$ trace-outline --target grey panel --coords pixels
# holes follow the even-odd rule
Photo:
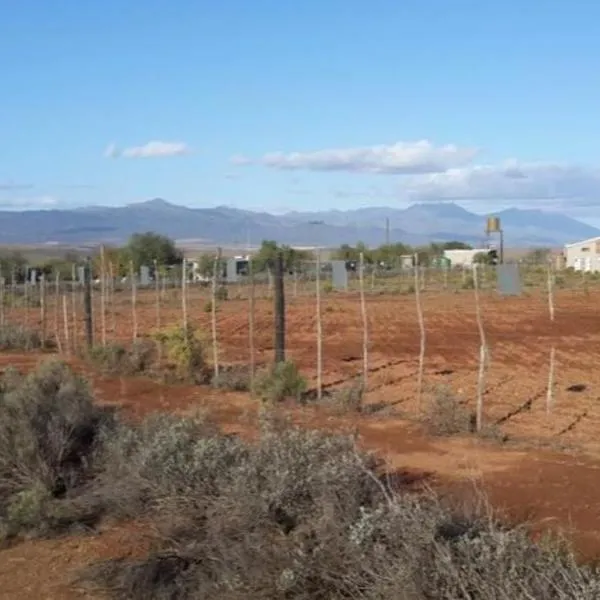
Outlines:
[[[35,284],[37,279],[37,271],[36,269],[32,269],[30,273],[30,283]]]
[[[150,285],[150,270],[148,266],[141,266],[140,269],[140,285],[142,286],[146,286]]]
[[[77,269],[79,282],[83,284],[85,281],[85,267],[83,266],[79,266]]]
[[[346,290],[348,286],[348,274],[345,261],[335,260],[331,261],[332,271],[332,284],[335,289],[341,289]]]
[[[235,258],[227,259],[226,272],[226,279],[228,283],[234,283],[238,281],[237,266],[237,262]]]
[[[505,295],[521,295],[521,283],[518,265],[514,264],[505,264],[496,266],[497,272],[497,289],[500,294]]]

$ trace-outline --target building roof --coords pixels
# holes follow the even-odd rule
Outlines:
[[[567,244],[565,244],[565,248],[567,248],[598,241],[600,241],[600,235],[595,237]]]

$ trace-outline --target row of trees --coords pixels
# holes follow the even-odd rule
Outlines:
[[[126,276],[130,271],[132,266],[137,272],[142,265],[152,266],[155,260],[162,267],[182,265],[183,255],[172,240],[167,237],[151,232],[132,235],[125,246],[119,248],[113,247],[105,247],[104,255],[106,268],[111,270],[116,277]],[[72,278],[74,266],[84,264],[86,257],[84,253],[72,251],[66,253],[61,257],[28,259],[22,252],[12,251],[0,255],[0,276],[7,280],[23,281],[27,274],[28,269],[34,269],[41,274],[51,277],[58,275],[62,279],[67,280]],[[97,277],[101,271],[101,254],[99,250],[92,254],[92,268],[93,276]]]
[[[435,243],[425,246],[413,247],[403,243],[385,244],[373,249],[367,247],[364,243],[360,242],[355,246],[345,244],[332,253],[332,258],[339,260],[354,261],[358,261],[362,252],[364,259],[367,264],[383,264],[392,266],[398,262],[402,256],[412,256],[417,255],[419,259],[419,264],[426,265],[431,263],[433,259],[441,257],[445,250],[456,249],[472,249],[472,247],[464,243],[455,241],[451,241],[446,243]]]
[[[181,267],[184,255],[171,238],[152,232],[133,234],[124,247],[104,247],[105,266],[116,277],[128,276],[132,266],[137,273],[142,265],[153,266],[155,262],[162,270]],[[443,255],[444,250],[453,249],[471,249],[470,245],[455,241],[444,243],[433,243],[427,246],[413,247],[402,243],[386,244],[373,249],[360,242],[354,246],[344,244],[329,254],[333,260],[358,261],[361,254],[367,264],[383,264],[390,267],[398,265],[402,257],[418,255],[420,265],[428,265]],[[69,252],[62,257],[33,261],[29,261],[20,252],[10,252],[0,256],[0,276],[8,281],[14,277],[16,281],[25,279],[27,268],[35,268],[48,276],[59,276],[63,279],[71,279],[74,264],[83,264],[85,257],[81,254]],[[297,249],[287,245],[279,245],[275,240],[264,240],[258,250],[252,256],[252,268],[255,273],[263,272],[267,270],[279,251],[283,252],[285,270],[300,272],[304,265],[315,260],[315,254],[308,250]],[[215,254],[206,252],[197,257],[199,273],[208,277],[212,275],[214,268]],[[526,258],[526,262],[541,263],[547,260],[548,251],[539,249],[531,252]],[[101,269],[101,258],[99,250],[92,256],[92,269],[95,277],[99,276]],[[476,262],[487,262],[490,258],[484,253],[476,257]],[[225,267],[223,258],[221,268]]]

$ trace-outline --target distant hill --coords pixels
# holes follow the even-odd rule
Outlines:
[[[0,211],[0,244],[25,244],[58,243],[66,244],[123,243],[133,232],[156,231],[176,239],[195,240],[209,244],[257,244],[263,239],[274,239],[287,244],[333,246],[360,240],[369,245],[383,244],[386,237],[386,218],[390,225],[390,240],[416,244],[452,239],[472,243],[481,243],[485,226],[485,216],[474,214],[453,203],[421,203],[402,209],[386,207],[371,207],[346,211],[292,212],[282,215],[248,211],[222,206],[211,208],[194,209],[173,204],[160,198],[121,207],[92,206],[66,210]],[[558,246],[568,242],[600,235],[600,230],[582,223],[565,215],[537,210],[523,210],[514,208],[497,213],[502,221],[507,245],[522,246]]]

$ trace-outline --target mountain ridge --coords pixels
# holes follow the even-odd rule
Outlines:
[[[331,246],[362,241],[370,246],[385,243],[387,222],[390,242],[401,241],[412,245],[451,239],[477,244],[483,242],[486,215],[476,214],[452,202],[417,203],[405,208],[374,206],[348,210],[293,211],[280,215],[252,211],[220,205],[208,208],[196,208],[178,205],[161,198],[152,199],[123,206],[91,206],[68,209],[52,209],[13,211],[0,211],[0,244],[81,243],[122,243],[134,232],[155,231],[176,239],[196,240],[209,244],[257,244],[263,239],[273,239],[286,244]],[[561,246],[568,242],[600,236],[600,230],[562,214],[535,209],[510,208],[495,213],[501,220],[505,234],[505,244],[516,246]]]

